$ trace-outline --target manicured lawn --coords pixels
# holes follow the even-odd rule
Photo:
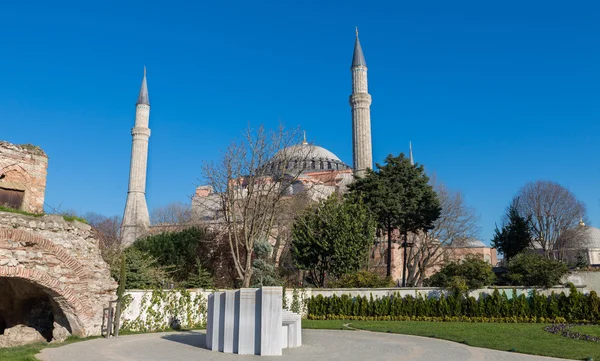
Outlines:
[[[349,323],[351,327],[364,330],[404,334],[438,338],[467,344],[473,346],[506,351],[510,350],[522,353],[581,360],[591,357],[595,360],[600,360],[600,344],[588,341],[574,340],[543,331],[546,324],[518,324],[484,323],[442,322],[394,321],[345,321],[341,320],[319,321],[306,320],[302,322],[304,328],[321,329],[344,329],[343,325]],[[598,333],[599,326],[580,326],[590,335],[590,329]]]
[[[569,329],[569,331],[578,332],[582,334],[590,335],[591,336],[600,337],[600,325],[588,325],[584,326],[575,326]],[[600,344],[597,346],[600,347]]]

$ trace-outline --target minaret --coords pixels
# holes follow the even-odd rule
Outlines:
[[[414,161],[412,149],[412,142],[409,142],[409,156],[410,164],[414,166]]]
[[[358,36],[358,29],[356,29],[356,38],[351,69],[352,77],[352,94],[350,97],[350,104],[352,108],[353,160],[353,165],[355,176],[362,176],[367,168],[372,168],[372,149],[371,134],[370,113],[371,97],[368,91],[367,68],[365,60]]]
[[[149,105],[148,91],[146,77],[146,69],[144,66],[144,74],[141,87],[136,106],[135,126],[132,129],[132,137],[133,139],[130,168],[129,185],[127,198],[121,231],[121,243],[122,247],[126,247],[130,245],[138,238],[144,234],[150,224],[149,215],[145,195],[148,149],[148,141],[150,136],[149,121],[150,103]]]

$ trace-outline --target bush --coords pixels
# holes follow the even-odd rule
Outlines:
[[[355,273],[346,275],[337,280],[333,282],[330,282],[329,287],[334,288],[385,288],[394,287],[395,283],[391,277],[384,277],[372,272],[363,270]]]
[[[512,291],[511,297],[496,290],[490,295],[483,295],[478,299],[456,295],[441,295],[438,299],[434,298],[406,296],[402,297],[397,294],[380,298],[361,296],[352,297],[348,295],[324,297],[321,294],[308,300],[308,313],[310,319],[391,320],[412,320],[417,319],[438,321],[502,322],[598,322],[600,318],[600,300],[595,292],[585,295],[572,287],[568,296],[563,293],[559,295],[543,296],[534,291],[529,297],[522,293],[518,295],[516,290]]]
[[[461,262],[452,262],[447,264],[437,273],[424,281],[425,285],[429,286],[446,288],[454,292],[462,293],[467,290],[471,290],[480,288],[494,284],[496,280],[496,277],[492,270],[492,266],[479,257],[474,255],[469,255]]]
[[[512,258],[508,264],[508,273],[504,278],[505,282],[510,285],[549,287],[560,284],[560,280],[568,271],[567,265],[558,261],[548,259],[542,255],[537,254],[530,252],[524,252]]]

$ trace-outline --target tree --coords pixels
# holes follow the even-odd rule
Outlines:
[[[496,277],[492,269],[492,266],[476,255],[467,255],[463,261],[459,262],[451,262],[447,264],[437,273],[433,275],[424,282],[428,286],[441,287],[458,290],[463,283],[468,290],[478,289],[495,283]]]
[[[498,252],[504,255],[505,260],[509,261],[512,258],[530,247],[532,243],[531,234],[531,229],[529,220],[520,215],[518,209],[518,199],[516,199],[509,207],[505,216],[506,218],[500,231],[496,226],[494,237],[491,242],[492,246],[498,250]]]
[[[133,247],[149,255],[155,259],[157,264],[165,268],[176,283],[186,284],[190,277],[198,278],[199,268],[205,268],[210,264],[211,248],[216,239],[216,235],[208,229],[199,227],[192,227],[180,231],[172,232],[167,232],[140,239],[133,243]]]
[[[336,279],[348,273],[355,272],[366,263],[369,248],[374,240],[376,224],[374,219],[364,204],[347,200],[341,200],[335,193],[313,209],[306,212],[297,219],[293,226],[292,252],[295,264],[300,269],[309,271],[311,282],[318,287],[324,287],[328,277]]]
[[[361,198],[375,216],[379,227],[387,233],[388,241],[388,260],[387,275],[391,276],[391,260],[392,230],[397,229],[406,238],[408,233],[426,232],[434,227],[434,222],[439,218],[441,209],[439,200],[432,186],[428,183],[429,179],[425,174],[423,165],[414,166],[402,153],[397,158],[390,155],[386,157],[384,165],[376,164],[377,171],[368,169],[365,176],[358,179],[349,186],[348,198],[356,200]]]
[[[276,231],[275,225],[281,203],[288,198],[290,187],[295,183],[302,171],[302,165],[310,155],[311,148],[307,146],[306,151],[291,146],[299,144],[301,139],[299,129],[289,131],[282,127],[274,131],[267,131],[262,126],[255,130],[249,129],[245,132],[243,141],[231,144],[218,162],[208,162],[203,165],[202,173],[204,178],[213,191],[217,199],[216,208],[218,226],[227,237],[233,262],[233,267],[243,287],[249,287],[253,271],[252,264],[255,241],[262,239],[271,239]]]
[[[109,264],[113,264],[116,258],[119,258],[121,254],[120,243],[120,230],[122,221],[120,216],[115,216],[109,217],[93,212],[87,212],[84,216],[88,223],[93,229],[96,237],[99,241],[99,245],[103,259]]]
[[[165,206],[154,208],[150,213],[150,218],[151,224],[155,226],[160,225],[175,225],[183,227],[188,226],[192,221],[192,211],[191,206],[175,202],[176,203],[171,203]]]
[[[445,263],[446,249],[452,244],[455,239],[477,238],[479,234],[479,218],[474,209],[468,206],[460,192],[450,190],[433,176],[430,182],[440,201],[441,211],[439,218],[435,220],[433,229],[427,232],[412,233],[408,235],[412,245],[407,260],[407,285],[422,286],[425,279],[429,274],[431,270],[440,267]]]
[[[129,247],[123,251],[125,255],[125,289],[146,289],[154,287],[161,287],[170,280],[163,268],[157,263],[155,259],[146,253],[139,250],[133,247]],[[121,283],[121,275],[120,268],[121,258],[117,258],[115,264],[111,265],[111,273],[112,277]]]
[[[567,189],[557,183],[549,181],[536,181],[527,184],[521,189],[513,201],[520,215],[530,221],[533,244],[541,248],[547,258],[561,259],[563,250],[570,247],[569,242],[560,242],[561,235],[570,229],[575,228],[581,218],[585,217],[586,211],[585,205],[581,202]]]
[[[282,285],[275,269],[275,266],[271,259],[271,253],[273,252],[273,248],[267,240],[260,240],[254,243],[254,250],[255,258],[253,262],[253,280],[252,287],[273,286]]]
[[[508,264],[508,274],[507,279],[509,284],[523,286],[533,286],[550,287],[559,284],[561,279],[568,271],[567,265],[561,262],[549,259],[541,255],[530,252],[522,252],[511,259]]]

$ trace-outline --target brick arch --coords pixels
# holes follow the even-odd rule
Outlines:
[[[51,241],[44,238],[20,229],[0,229],[0,241],[7,240],[11,240],[15,242],[23,242],[26,244],[34,244],[57,257],[62,262],[66,264],[80,278],[88,278],[88,273],[84,267],[77,260],[70,256],[64,248],[56,245]]]
[[[51,296],[61,309],[69,322],[73,335],[86,336],[86,332],[81,319],[82,316],[92,316],[91,309],[85,305],[78,297],[76,292],[66,285],[61,283],[47,273],[36,269],[31,269],[19,266],[0,266],[0,277],[17,278],[30,281],[41,287]]]

